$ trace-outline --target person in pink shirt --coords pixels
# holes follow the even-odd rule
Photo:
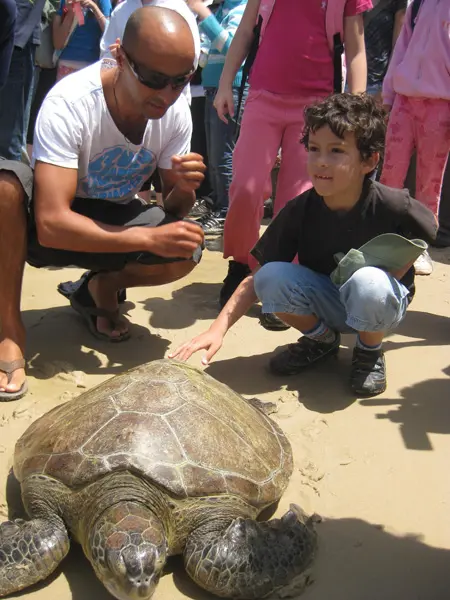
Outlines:
[[[262,36],[250,78],[250,90],[233,159],[233,178],[230,190],[230,201],[224,234],[224,258],[233,257],[229,264],[229,270],[220,294],[220,304],[224,305],[256,263],[249,253],[258,239],[264,200],[270,196],[270,174],[281,146],[281,162],[274,206],[275,215],[289,201],[312,186],[306,170],[306,151],[300,142],[304,125],[304,108],[334,92],[333,52],[330,48],[330,33],[327,29],[330,10],[339,11],[347,69],[347,84],[350,92],[359,93],[366,90],[367,69],[364,40],[363,12],[372,8],[371,0],[282,0],[249,0],[245,12],[228,53],[215,102],[219,117],[233,116],[232,85],[235,75],[250,49],[258,13],[263,16]],[[284,324],[265,315],[264,325],[270,328],[284,328]]]
[[[386,143],[386,150],[381,182],[391,187],[400,188],[404,186],[411,157],[415,147],[417,155],[416,180],[416,198],[433,211],[437,219],[443,178],[450,149],[450,0],[422,0],[416,17],[412,11],[417,10],[418,0],[414,1],[408,8],[404,26],[398,40],[383,86],[383,102],[386,110],[390,112]],[[433,270],[432,260],[425,252],[415,264],[417,274],[428,275]]]

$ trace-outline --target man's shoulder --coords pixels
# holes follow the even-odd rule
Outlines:
[[[173,131],[174,135],[179,130],[191,126],[192,122],[190,107],[185,94],[181,94],[177,100],[168,110],[161,120],[161,124],[163,128],[167,128]]]
[[[143,6],[141,0],[125,0],[117,5],[111,14],[110,19],[118,20],[126,22],[133,12]]]
[[[102,90],[100,71],[101,62],[97,62],[68,76],[56,83],[47,95],[43,105],[45,105],[46,101],[59,102],[75,106],[84,98],[92,96]]]

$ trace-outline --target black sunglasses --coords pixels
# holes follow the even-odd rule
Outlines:
[[[146,76],[144,77],[140,72],[139,68],[122,46],[122,50],[126,58],[131,70],[140,83],[153,90],[161,90],[170,85],[175,90],[183,88],[190,82],[194,75],[196,70],[194,66],[188,73],[175,76],[169,76],[156,71],[146,70]]]

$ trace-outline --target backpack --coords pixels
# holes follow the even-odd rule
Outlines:
[[[343,41],[344,33],[344,12],[346,0],[328,0],[326,10],[326,30],[329,46],[333,56],[333,89],[336,94],[343,91],[345,75],[345,67],[343,59],[344,49]],[[257,22],[253,31],[253,39],[246,59],[243,66],[242,80],[239,92],[237,115],[239,115],[242,102],[243,95],[250,71],[256,57],[257,51],[273,10],[274,6],[276,0],[261,0]]]
[[[411,10],[411,18],[410,22],[411,26],[411,29],[414,30],[416,19],[423,0],[413,0]]]

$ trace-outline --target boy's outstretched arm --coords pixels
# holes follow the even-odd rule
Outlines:
[[[257,267],[238,287],[217,318],[213,323],[208,330],[177,348],[169,354],[169,358],[175,358],[182,361],[188,360],[192,354],[201,350],[207,350],[201,361],[203,365],[208,365],[211,359],[217,352],[221,348],[225,334],[249,309],[252,305],[256,302],[257,298],[254,287],[254,275],[261,267]]]
[[[364,31],[363,14],[353,16],[345,17],[344,22],[344,42],[347,71],[348,88],[350,92],[356,94],[365,92],[367,85],[367,63],[364,38]]]

